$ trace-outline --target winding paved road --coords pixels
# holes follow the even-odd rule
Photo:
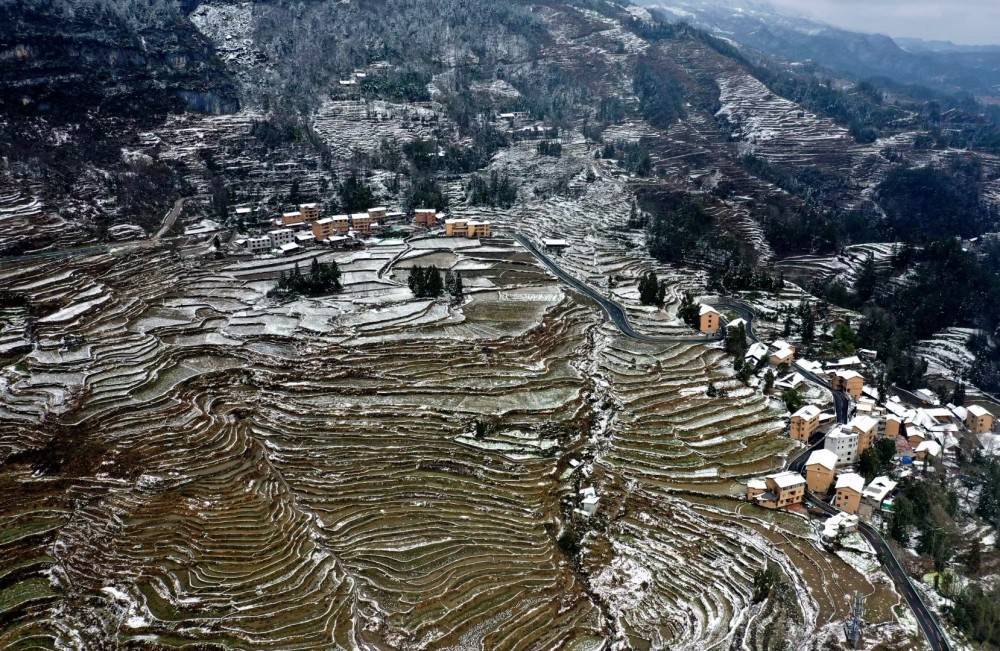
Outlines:
[[[655,337],[638,333],[629,322],[625,308],[567,272],[523,235],[516,232],[513,237],[520,243],[561,280],[600,305],[618,329],[627,337],[648,343],[708,343],[721,340],[723,333],[713,337],[697,336]],[[937,620],[924,603],[889,546],[877,531],[865,523],[859,523],[859,531],[876,551],[879,560],[912,610],[924,635],[933,651],[948,651],[949,647]],[[796,362],[795,368],[809,381],[831,392],[839,424],[846,423],[850,401],[843,392],[834,390],[826,379],[801,366]],[[760,341],[753,331],[754,312],[749,306],[736,302],[728,301],[713,304],[718,309],[726,309],[740,314],[747,322],[747,335],[752,342]],[[823,445],[825,437],[821,436],[789,461],[788,469],[802,472],[809,454]],[[839,511],[807,491],[806,502],[828,516],[835,514]]]

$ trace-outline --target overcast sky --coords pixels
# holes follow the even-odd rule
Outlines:
[[[858,31],[884,33],[891,36],[914,37],[936,40],[947,40],[967,44],[1000,44],[1000,0],[770,0],[774,5],[795,10],[799,14],[815,18],[834,25]]]

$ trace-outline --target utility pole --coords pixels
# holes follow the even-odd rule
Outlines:
[[[851,615],[844,625],[846,639],[851,648],[859,650],[862,646],[862,636],[864,621],[863,622],[865,597],[859,593],[855,593],[852,604]]]

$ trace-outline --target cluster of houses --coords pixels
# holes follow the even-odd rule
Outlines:
[[[959,443],[959,436],[966,432],[978,437],[981,443],[994,437],[995,415],[979,405],[965,407],[950,405],[907,406],[896,396],[892,396],[882,408],[869,398],[857,399],[853,418],[847,424],[835,424],[835,417],[812,405],[806,405],[791,415],[789,437],[808,445],[816,433],[825,429],[823,447],[812,452],[806,461],[803,474],[788,470],[747,482],[746,498],[758,505],[770,509],[794,508],[803,502],[807,491],[820,497],[830,495],[830,503],[844,513],[869,521],[874,513],[893,510],[891,496],[898,483],[887,476],[880,476],[867,483],[862,476],[852,470],[862,454],[883,437],[895,443],[895,458],[902,468],[917,462],[929,462]],[[844,380],[843,391],[860,396],[859,373],[835,369],[830,374]],[[854,521],[847,519],[842,524],[850,527]]]
[[[385,207],[373,207],[362,213],[345,214],[323,217],[320,203],[305,203],[299,205],[297,210],[286,212],[273,221],[275,228],[262,235],[237,240],[236,244],[252,254],[276,253],[283,255],[294,254],[307,245],[319,243],[337,247],[347,247],[381,230],[385,224],[400,221],[406,217],[402,212],[388,212]],[[416,227],[437,228],[443,223],[446,237],[489,238],[492,234],[492,222],[462,219],[445,219],[443,214],[433,209],[415,209],[413,223]]]

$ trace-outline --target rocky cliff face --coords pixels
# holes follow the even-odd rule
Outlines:
[[[239,104],[235,88],[216,57],[211,45],[183,15],[178,14],[162,23],[146,25],[132,23],[106,11],[83,11],[71,16],[44,7],[34,8],[21,5],[0,8],[0,110],[9,115],[45,116],[52,121],[77,120],[88,110],[115,116],[148,116],[183,110],[222,112],[236,110]]]

